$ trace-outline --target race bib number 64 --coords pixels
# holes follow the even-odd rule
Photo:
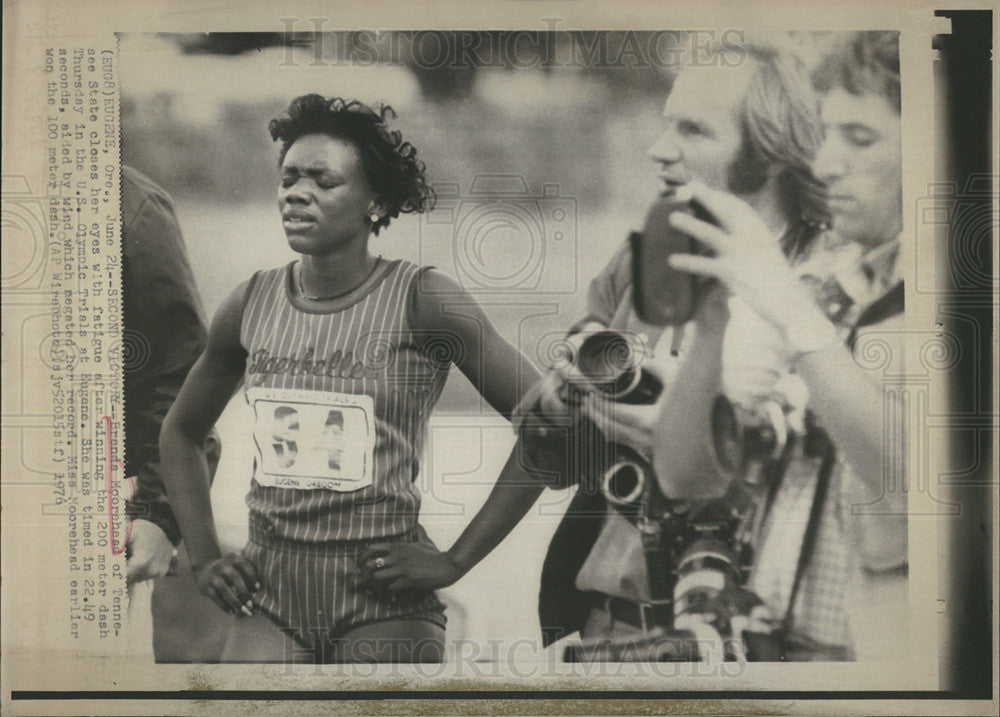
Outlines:
[[[374,403],[371,396],[288,389],[255,388],[247,389],[247,400],[254,413],[254,437],[257,461],[256,480],[261,485],[302,489],[322,489],[340,491],[354,491],[372,483],[375,436]]]

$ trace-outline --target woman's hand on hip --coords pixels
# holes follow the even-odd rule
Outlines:
[[[372,545],[358,558],[359,584],[370,589],[394,592],[406,590],[431,590],[449,586],[461,578],[465,571],[446,553],[431,545],[420,543],[387,543]]]
[[[231,553],[194,569],[197,586],[200,592],[214,601],[218,607],[228,613],[252,616],[254,607],[252,599],[253,593],[261,588],[254,567],[241,553]]]

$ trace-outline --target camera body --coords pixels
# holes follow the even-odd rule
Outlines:
[[[782,471],[795,436],[788,419],[790,409],[773,400],[762,401],[752,406],[747,406],[730,401],[725,395],[719,393],[714,400],[711,416],[711,437],[712,453],[717,470],[732,481],[738,481],[750,486],[758,486],[778,471]]]
[[[762,599],[745,586],[753,560],[749,527],[760,501],[737,479],[726,496],[717,499],[689,502],[671,501],[662,494],[649,463],[621,461],[606,473],[600,488],[609,502],[636,526],[641,536],[649,584],[649,603],[638,606],[643,619],[642,634],[630,638],[589,640],[567,647],[563,658],[570,662],[598,661],[615,662],[649,661],[664,662],[687,662],[711,659],[725,660],[780,661],[783,645]]]
[[[689,629],[693,625],[716,633],[727,658],[767,659],[778,651],[766,628],[753,633],[744,645],[744,630],[764,608],[762,600],[744,587],[753,561],[752,541],[766,490],[783,474],[796,433],[790,426],[786,409],[772,401],[744,407],[719,394],[713,402],[710,439],[717,470],[728,479],[728,491],[718,499],[676,500],[663,495],[649,457],[604,435],[579,407],[586,392],[598,392],[609,400],[636,405],[656,403],[663,390],[662,381],[642,366],[642,355],[626,335],[606,330],[590,333],[574,350],[563,388],[569,412],[565,421],[553,423],[536,405],[520,426],[525,450],[541,456],[572,456],[548,467],[559,476],[558,485],[580,484],[582,490],[600,490],[607,502],[637,527],[642,540],[654,619],[647,638],[622,642],[608,641],[571,648],[565,657],[572,661],[603,659],[675,661],[697,659],[704,641]]]

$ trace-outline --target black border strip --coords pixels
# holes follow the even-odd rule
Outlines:
[[[690,691],[631,691],[597,692],[578,690],[497,691],[485,690],[368,690],[346,691],[272,690],[253,691],[243,690],[96,690],[84,691],[62,690],[18,690],[9,692],[11,701],[46,700],[169,700],[242,701],[285,700],[315,701],[473,699],[540,700],[579,699],[602,700],[672,700],[713,698],[718,699],[783,700],[881,700],[898,699],[929,700],[966,700],[989,699],[992,695],[990,672],[992,653],[987,645],[984,653],[979,644],[973,644],[975,675],[952,680],[960,690],[924,691]],[[960,43],[967,42],[971,24],[992,29],[992,23],[982,21],[992,17],[992,11],[976,12],[964,11],[939,11],[935,14],[951,17],[953,21],[953,46],[944,48],[946,53]],[[988,68],[985,77],[978,77],[979,85],[972,89],[972,96],[981,98],[984,87],[988,97],[990,84]],[[967,568],[966,582],[962,587],[967,589],[979,577],[971,563]],[[976,152],[975,157],[989,157],[989,143],[980,138],[986,152]],[[969,105],[953,100],[953,106],[968,114]],[[986,505],[983,526],[993,524]],[[968,630],[962,636],[964,649],[970,648]],[[979,357],[987,366],[991,355],[987,352]],[[952,128],[952,136],[961,135],[961,128]],[[990,625],[990,614],[984,611],[985,624]],[[987,120],[990,115],[988,104],[985,112],[979,111]],[[951,658],[966,667],[964,661],[955,660],[959,653]],[[991,323],[991,313],[982,317]],[[981,389],[985,395],[989,392],[983,385]]]
[[[19,690],[11,692],[11,700],[133,700],[138,699],[161,700],[209,700],[213,701],[238,700],[262,701],[285,700],[320,701],[467,699],[544,700],[584,699],[607,700],[669,700],[710,698],[725,699],[785,700],[805,699],[858,700],[881,699],[975,699],[966,695],[951,691],[856,691],[844,692],[822,691],[650,691],[632,690],[608,692],[596,692],[581,690],[496,691],[486,690],[398,690],[317,691],[303,690],[176,690],[149,691],[139,690],[97,690],[85,691],[63,690]]]
[[[941,178],[956,189],[945,205],[951,214],[947,248],[950,284],[936,300],[946,330],[963,348],[949,377],[949,414],[954,417],[969,415],[987,420],[993,408],[993,351],[991,339],[995,338],[993,281],[997,274],[990,225],[996,221],[996,179],[992,173],[998,150],[992,127],[996,100],[993,94],[993,10],[944,10],[936,10],[935,16],[951,18],[951,33],[935,37],[935,46],[939,51],[941,84],[934,91],[946,101],[944,119],[946,160]],[[993,543],[998,519],[993,510],[993,480],[992,431],[950,429],[950,471],[961,471],[973,455],[979,460],[970,474],[952,482],[942,475],[938,482],[946,499],[959,506],[960,514],[948,522],[951,561],[948,566],[950,590],[944,593],[950,638],[942,652],[943,687],[986,700],[994,697],[993,664],[995,658],[993,614],[998,585],[992,583]],[[993,219],[985,224],[978,217]]]

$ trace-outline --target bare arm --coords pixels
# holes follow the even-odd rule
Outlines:
[[[455,364],[492,408],[509,419],[525,390],[538,380],[539,374],[524,355],[499,334],[477,301],[451,278],[432,269],[422,275],[416,289],[411,308],[411,324],[424,345],[429,347],[432,342],[442,341],[452,349],[452,357]]]
[[[465,292],[461,292],[459,302],[465,309],[460,313],[450,312],[442,301],[422,302],[422,321],[431,325],[435,324],[459,337],[468,350],[464,351],[456,365],[494,409],[509,419],[525,391],[539,380],[540,376],[524,355],[497,333],[492,323],[475,300]],[[519,461],[519,445],[515,445],[485,503],[446,554],[463,575],[490,553],[516,526],[536,502],[544,487],[526,471]],[[431,271],[426,278],[436,290],[430,296],[441,297],[461,290],[447,275]]]
[[[519,446],[514,447],[487,500],[446,554],[463,575],[478,563],[497,547],[523,518],[537,501],[545,487],[526,472],[519,462]]]
[[[202,447],[209,432],[242,381],[247,354],[240,343],[239,334],[247,286],[246,282],[229,295],[217,313],[210,328],[207,347],[188,375],[176,400],[165,418],[160,436],[160,451],[168,497],[194,568],[197,573],[222,557],[212,514],[208,465]],[[237,595],[235,605],[227,594],[222,603],[213,592],[211,596],[223,608],[226,604],[234,610],[245,604],[250,596]]]
[[[890,570],[907,563],[906,426],[905,407],[898,393],[884,391],[880,379],[881,371],[865,370],[844,346],[836,344],[821,351],[805,354],[797,360],[796,369],[809,386],[811,407],[849,465],[852,478],[845,487],[845,497],[848,502],[847,519],[864,564],[872,570]],[[893,360],[900,365],[896,373],[902,373],[902,345],[896,345]],[[889,340],[890,345],[901,342]]]
[[[802,355],[796,363],[797,372],[802,376],[810,390],[810,404],[823,426],[851,465],[872,483],[869,488],[875,491],[879,486],[874,477],[881,477],[885,462],[883,455],[884,417],[884,397],[876,382],[862,372],[846,348],[838,343],[825,349]]]
[[[519,449],[515,446],[488,498],[452,547],[444,553],[411,544],[374,545],[359,559],[365,579],[393,590],[420,588],[431,589],[452,584],[486,556],[506,537],[536,502],[544,487],[523,468],[518,460]],[[440,335],[458,343],[454,362],[492,407],[509,419],[524,390],[538,380],[538,374],[522,354],[498,334],[488,318],[472,297],[445,275],[429,270],[416,300],[411,322],[418,334],[426,337],[425,343]],[[382,557],[384,568],[378,568],[374,561]]]

